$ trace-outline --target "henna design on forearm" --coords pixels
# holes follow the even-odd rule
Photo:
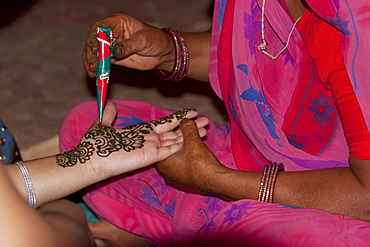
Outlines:
[[[170,122],[175,118],[179,120],[185,116],[190,111],[196,109],[183,109],[185,110],[178,111],[170,115],[160,119],[152,121],[148,123],[143,123],[122,128],[123,132],[118,132],[115,128],[99,125],[87,132],[84,136],[85,140],[77,146],[74,149],[55,156],[57,164],[62,167],[70,167],[75,165],[79,162],[82,164],[86,163],[94,153],[101,157],[107,157],[112,153],[122,149],[128,152],[142,148],[144,145],[145,140],[144,135],[149,134],[152,129],[152,125],[156,126]]]
[[[78,161],[83,164],[84,163],[89,160],[92,155],[94,150],[93,145],[89,142],[84,141],[77,146],[73,150],[66,152],[65,153],[56,155],[56,158],[57,164],[63,167],[71,166],[75,165]]]

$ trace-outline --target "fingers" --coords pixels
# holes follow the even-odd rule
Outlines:
[[[122,58],[130,53],[130,49],[131,45],[126,45],[124,40],[129,38],[133,31],[128,30],[133,28],[129,25],[132,21],[135,28],[135,19],[128,15],[124,13],[118,13],[114,15],[97,22],[92,25],[87,36],[86,43],[83,53],[83,64],[89,76],[92,77],[96,76],[97,64],[98,43],[96,37],[96,31],[97,27],[106,27],[111,29],[114,35],[118,42],[114,49],[115,50],[114,54],[117,55],[117,58]],[[135,44],[139,43],[139,41],[136,41]]]
[[[178,129],[180,130],[167,132],[160,135],[161,145],[163,147],[169,147],[176,150],[177,151],[181,148],[182,144],[184,141],[184,137],[182,131],[183,130]],[[191,129],[187,129],[188,133],[193,131],[198,134],[197,135],[199,140],[207,134],[207,130],[204,127],[209,123],[209,119],[205,117],[203,117],[194,121],[187,119],[186,121],[188,121],[194,123],[196,128],[191,127]],[[186,120],[183,120],[180,122],[184,121]]]
[[[160,134],[160,140],[162,141],[162,145],[165,146],[170,145],[174,143],[178,143],[183,141],[183,137],[182,134],[181,129],[179,129],[175,131],[171,131]],[[200,137],[204,137],[207,133],[207,131],[204,127],[208,125],[209,123],[209,119],[206,117],[202,117],[197,119],[193,122],[195,122],[198,129],[198,134],[199,132]]]
[[[140,42],[140,47],[136,45],[135,46],[136,40],[134,39],[129,39],[131,40],[126,40],[116,44],[114,47],[113,52],[115,58],[117,59],[121,59],[129,56],[137,51],[140,51],[141,49],[142,44]]]
[[[84,47],[82,58],[85,69],[90,77],[95,77],[97,68],[97,60],[98,46],[98,42],[96,36],[96,31],[98,26],[101,26],[101,22],[96,22],[96,23],[92,25],[89,31],[86,39],[86,43]]]
[[[195,122],[189,119],[182,119],[180,125],[181,130],[183,135],[185,145],[190,142],[191,143],[195,141],[202,140],[199,138],[201,138],[198,132],[198,128]]]
[[[199,118],[194,121],[196,124],[198,128],[202,128],[208,125],[210,121],[209,118],[205,117],[201,117]]]
[[[184,138],[180,130],[178,133],[174,132],[169,132],[161,135],[160,139],[161,141],[161,145],[162,147],[177,144],[181,144],[184,140]],[[204,128],[198,128],[198,133],[201,138],[207,135],[207,130]]]
[[[174,144],[164,146],[163,144],[159,149],[158,147],[158,154],[157,161],[161,161],[167,158],[171,155],[177,152],[181,149],[182,145],[182,143],[172,143]]]
[[[97,64],[97,54],[99,50],[98,42],[97,39],[96,34],[98,26],[99,27],[109,27],[111,30],[116,29],[117,23],[115,19],[119,18],[116,16],[112,16],[97,22],[92,25],[87,36],[86,43],[84,47],[82,58],[83,58],[83,64],[85,68],[85,69],[90,77],[94,77],[96,76]]]
[[[130,36],[130,37],[122,41],[117,43],[114,47],[113,53],[115,58],[120,59],[130,56],[132,54],[143,51],[147,45],[147,44],[144,39],[145,35],[142,31],[138,31],[134,33]]]
[[[114,46],[113,53],[115,58],[120,59],[121,59],[132,54],[132,47],[129,42],[130,41],[127,41],[118,43]]]
[[[168,147],[172,145],[182,143],[184,139],[183,136],[182,129],[178,129],[175,131],[171,131],[175,128],[179,126],[181,120],[176,119],[171,122],[167,122],[164,124],[153,127],[154,131],[159,134],[159,137],[161,142],[161,146],[164,147]],[[197,134],[199,138],[200,138],[204,137],[207,133],[207,131],[204,127],[208,125],[209,121],[210,120],[206,117],[200,117],[194,121],[190,120],[189,121],[193,123],[195,127],[196,128],[188,131],[195,131]],[[197,112],[195,111],[191,111],[186,114],[186,117],[193,117],[197,116]],[[180,148],[181,145],[177,146],[171,147],[174,148]]]
[[[104,109],[104,112],[102,121],[102,125],[105,126],[112,126],[112,124],[116,117],[117,112],[117,108],[115,104],[111,101],[108,101]],[[97,119],[91,127],[92,128],[96,127],[99,123],[99,119],[98,121]]]
[[[99,49],[98,44],[98,42],[96,36],[96,23],[90,30],[88,35],[87,38],[86,43],[84,47],[82,58],[83,60],[83,64],[86,71],[90,77],[94,77],[96,76],[97,66],[97,54]]]
[[[169,115],[163,118],[149,122],[153,125],[152,126],[153,130],[158,134],[167,133],[165,132],[171,131],[177,127],[178,127],[182,118],[192,118],[196,117],[198,114],[197,110],[191,109],[184,109],[186,110],[179,111]]]
[[[83,55],[82,54],[83,65],[87,73],[90,77],[94,77],[96,76],[97,66],[97,58],[96,53],[94,53],[91,47],[87,44],[86,44],[84,48]]]

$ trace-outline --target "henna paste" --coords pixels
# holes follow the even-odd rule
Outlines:
[[[158,125],[167,123],[168,122],[172,122],[172,120],[176,117],[177,120],[179,120],[185,117],[189,111],[196,111],[196,109],[191,108],[189,109],[185,109],[178,111],[163,118],[151,121],[150,123],[154,125],[154,126],[158,126]]]
[[[124,131],[120,133],[115,128],[99,125],[85,134],[85,140],[74,149],[64,153],[56,155],[57,165],[64,167],[68,167],[76,165],[79,161],[82,164],[89,160],[94,153],[101,157],[107,157],[112,153],[122,149],[128,152],[133,150],[142,148],[145,141],[143,134],[149,134],[151,129],[150,124],[146,123],[135,125],[123,129]]]
[[[170,122],[175,118],[179,120],[186,116],[189,111],[195,111],[195,109],[183,109],[185,110],[178,111],[170,115],[160,119],[152,121],[148,123],[143,123],[122,128],[123,132],[119,132],[114,128],[100,125],[100,124],[93,129],[87,132],[84,137],[86,139],[72,150],[55,156],[57,164],[62,167],[70,167],[75,165],[79,162],[82,164],[86,163],[94,153],[101,157],[107,157],[112,153],[122,149],[129,152],[143,147],[145,141],[144,134],[149,134],[152,129],[152,125],[156,126]]]
[[[85,141],[76,146],[73,150],[66,152],[62,154],[56,155],[57,164],[64,167],[71,166],[75,165],[79,160],[80,163],[84,163],[89,160],[92,155],[94,150],[93,145],[89,142]]]

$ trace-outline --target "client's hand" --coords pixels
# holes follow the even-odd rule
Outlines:
[[[194,121],[187,119],[183,119],[180,125],[184,140],[181,150],[175,154],[157,164],[157,170],[164,178],[167,183],[179,189],[189,192],[193,192],[208,195],[213,195],[215,190],[213,187],[217,182],[217,174],[221,174],[229,169],[220,163],[214,155],[203,142],[197,130],[197,126]]]
[[[183,140],[181,130],[173,131],[179,125],[181,118],[192,118],[197,116],[196,110],[184,110],[176,112],[166,117],[146,123],[131,126],[121,129],[116,129],[111,127],[116,115],[116,108],[113,102],[108,102],[104,112],[102,124],[100,124],[96,121],[82,139],[80,143],[75,149],[56,156],[58,165],[64,167],[68,167],[80,164],[88,163],[93,175],[98,173],[100,177],[106,178],[139,169],[162,160],[168,157],[180,149]],[[196,120],[198,127],[195,127],[201,136],[206,135],[206,131],[203,127],[208,123],[208,119],[203,117]]]
[[[84,66],[89,76],[93,78],[96,74],[97,66],[97,60],[98,44],[96,36],[96,31],[97,27],[107,27],[111,29],[115,38],[118,40],[114,48],[114,58],[111,63],[140,70],[150,70],[156,68],[164,69],[164,64],[168,66],[170,71],[173,66],[175,54],[175,50],[174,45],[169,35],[164,34],[161,30],[157,28],[144,23],[137,19],[125,13],[119,13],[94,23],[91,27],[88,33],[82,57]]]

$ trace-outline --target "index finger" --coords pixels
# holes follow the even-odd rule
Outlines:
[[[181,110],[162,118],[148,122],[151,124],[154,131],[159,134],[170,131],[174,129],[180,125],[180,123],[181,119],[186,118],[193,118],[197,116],[198,112],[194,109],[188,108],[190,109],[185,109]]]

